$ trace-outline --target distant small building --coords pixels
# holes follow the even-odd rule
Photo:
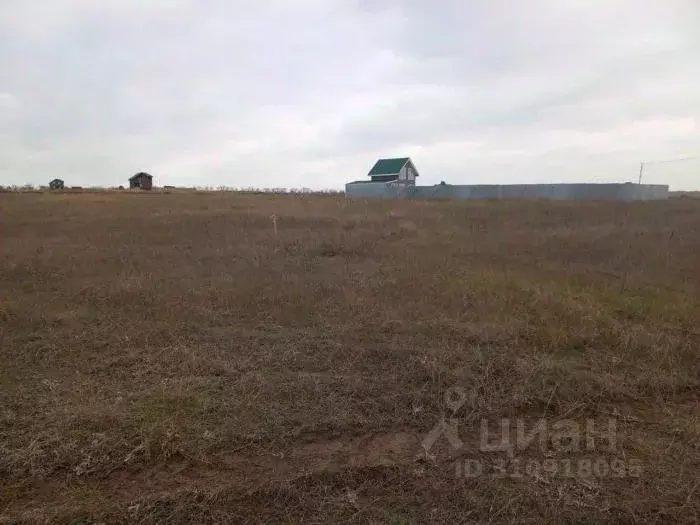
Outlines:
[[[49,188],[53,190],[62,189],[64,189],[64,181],[60,179],[53,179],[49,184]]]
[[[149,174],[144,172],[139,172],[131,177],[129,180],[129,185],[130,189],[135,189],[152,190],[152,181],[153,177]]]
[[[372,168],[368,174],[371,178],[371,182],[396,182],[408,184],[415,184],[416,177],[420,176],[410,158],[391,158],[379,159]]]

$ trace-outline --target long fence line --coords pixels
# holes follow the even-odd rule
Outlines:
[[[358,182],[346,184],[346,196],[350,198],[438,199],[539,199],[562,200],[603,200],[616,201],[661,200],[668,198],[668,185],[642,185],[629,183],[597,184],[588,183],[574,184],[524,184],[502,185],[454,185],[442,184],[431,186],[419,186],[391,183]]]

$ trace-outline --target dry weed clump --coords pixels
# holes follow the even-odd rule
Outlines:
[[[9,522],[108,522],[141,523],[299,522],[650,523],[699,521],[700,368],[698,206],[692,198],[650,203],[434,202],[347,201],[337,196],[291,196],[179,191],[167,194],[97,193],[7,193],[0,195],[3,230],[0,258],[0,517]],[[455,455],[444,438],[427,454],[420,443],[441,417],[459,417],[464,457],[488,461],[491,456],[478,449],[480,425],[510,419],[559,421],[615,418],[622,452],[597,451],[607,460],[637,458],[643,467],[639,477],[526,475],[521,477],[455,477]],[[457,387],[467,393],[457,410],[445,399]],[[527,449],[523,457],[567,459],[574,455],[553,456]]]

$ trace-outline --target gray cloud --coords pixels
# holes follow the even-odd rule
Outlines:
[[[426,182],[633,180],[639,161],[697,153],[700,136],[700,41],[695,34],[700,12],[692,1],[573,0],[505,1],[351,0],[249,1],[137,0],[44,0],[31,3],[7,0],[0,6],[0,171],[0,184],[43,183],[57,175],[71,184],[119,185],[134,171],[151,170],[160,184],[339,187],[347,180],[361,178],[378,155],[412,155]],[[648,175],[678,187],[700,189],[697,162],[664,165]]]

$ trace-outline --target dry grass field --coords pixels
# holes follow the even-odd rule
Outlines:
[[[350,202],[335,196],[244,195],[229,192],[152,194],[0,193],[0,522],[15,523],[700,523],[700,205],[691,198],[648,203],[444,202]],[[514,454],[483,449],[480,439],[485,421],[493,437],[502,420],[596,422],[594,449],[575,448],[575,439],[518,449]],[[455,417],[462,448],[453,447],[444,435],[428,450],[420,445],[442,417]],[[466,461],[484,466],[482,474],[466,473]],[[616,422],[615,448],[609,446],[609,420]],[[495,475],[496,464],[506,465],[505,475]],[[457,405],[448,396],[464,391]],[[278,216],[275,236],[271,215]]]

